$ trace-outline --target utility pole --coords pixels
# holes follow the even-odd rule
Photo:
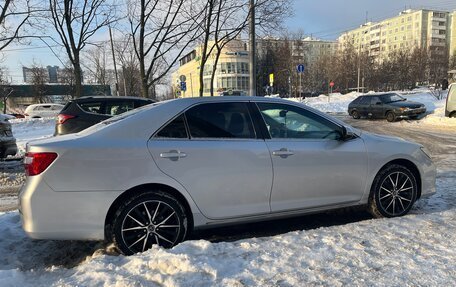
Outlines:
[[[250,96],[256,96],[256,56],[255,51],[256,47],[255,34],[255,2],[254,0],[250,0],[250,5],[249,9],[250,9],[249,15],[250,13],[249,38],[249,44],[250,48],[249,55],[250,59],[249,64],[250,64],[249,75],[249,84]]]
[[[117,71],[115,55],[113,41],[111,27],[109,24],[109,29],[110,39],[112,54],[114,67],[116,82],[115,84],[116,88],[116,95],[118,96],[120,95],[119,90],[119,86],[118,75]],[[127,96],[126,93],[125,96]]]

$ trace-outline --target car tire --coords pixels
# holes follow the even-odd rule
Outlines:
[[[394,112],[390,111],[386,113],[386,118],[388,122],[394,122],[396,119],[396,114],[395,116]]]
[[[351,115],[353,118],[354,119],[360,119],[360,115],[358,111],[354,110],[355,111],[352,111]]]
[[[451,118],[456,118],[456,112],[452,112],[449,116]]]
[[[125,255],[130,255],[150,249],[155,243],[165,248],[170,248],[183,241],[187,233],[188,226],[188,222],[185,209],[181,203],[174,197],[166,193],[159,191],[152,191],[143,193],[128,200],[118,208],[113,221],[112,238],[114,243],[121,253]]]
[[[414,174],[406,167],[396,164],[391,164],[379,172],[376,176],[372,185],[368,206],[369,211],[375,218],[390,217],[395,217],[402,216],[408,213],[416,200],[418,191],[418,186]]]

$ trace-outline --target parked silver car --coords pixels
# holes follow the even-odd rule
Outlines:
[[[23,220],[23,228],[30,237],[39,239],[112,240],[125,255],[148,250],[154,243],[169,248],[182,241],[194,229],[298,215],[351,206],[366,206],[375,217],[395,217],[408,213],[416,199],[435,193],[435,167],[423,146],[400,139],[372,134],[357,130],[336,119],[299,103],[278,99],[250,97],[210,97],[174,100],[150,105],[106,120],[79,133],[37,141],[28,145],[25,160],[27,180],[20,193],[20,210]]]

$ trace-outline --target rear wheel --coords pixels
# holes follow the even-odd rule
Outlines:
[[[452,112],[449,116],[451,118],[456,118],[456,112]]]
[[[354,119],[360,119],[360,115],[358,111],[354,110],[355,111],[352,111],[351,115],[353,118]]]
[[[129,200],[119,208],[114,218],[113,227],[113,240],[115,244],[123,254],[128,255],[148,250],[155,244],[159,245],[165,248],[170,248],[184,240],[188,227],[188,222],[184,208],[180,202],[169,194],[160,191],[144,193]]]
[[[372,187],[369,202],[369,212],[375,217],[395,217],[404,215],[408,213],[416,200],[418,190],[415,176],[413,174],[409,169],[401,165],[392,164],[380,171],[375,178]]]
[[[387,111],[386,118],[388,122],[394,122],[396,119],[396,114],[395,116],[394,112],[390,111],[388,113]]]

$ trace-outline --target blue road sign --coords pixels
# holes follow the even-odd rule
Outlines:
[[[186,91],[187,87],[186,86],[186,82],[182,81],[183,82],[180,82],[181,91]]]
[[[299,73],[303,73],[305,69],[305,66],[303,64],[299,64],[298,66],[297,64],[297,72]]]

